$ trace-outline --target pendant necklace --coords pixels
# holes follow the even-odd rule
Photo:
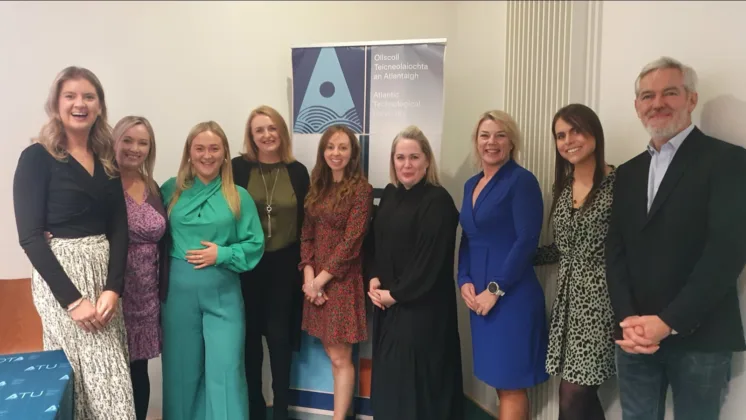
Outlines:
[[[266,211],[268,219],[268,233],[267,237],[271,238],[272,234],[271,225],[271,221],[272,203],[275,189],[277,180],[280,170],[277,168],[271,194],[269,193],[266,182],[262,166],[260,162],[260,171],[265,189],[265,192],[267,200]],[[271,177],[271,170],[270,175]]]

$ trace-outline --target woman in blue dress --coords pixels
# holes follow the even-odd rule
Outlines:
[[[464,301],[471,311],[470,315],[475,376],[497,390],[499,401],[499,416],[501,420],[530,419],[527,389],[548,380],[548,375],[544,368],[548,341],[544,295],[532,265],[542,226],[543,204],[540,187],[534,175],[516,163],[515,159],[520,143],[520,135],[516,124],[509,115],[501,111],[489,111],[481,116],[473,134],[473,139],[477,160],[482,171],[468,180],[465,185],[460,220],[463,231],[459,250],[458,283]]]

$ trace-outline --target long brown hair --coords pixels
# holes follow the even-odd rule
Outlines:
[[[305,207],[310,208],[330,193],[334,183],[332,171],[326,162],[324,157],[324,153],[331,138],[338,133],[343,133],[349,138],[351,149],[351,154],[350,159],[344,170],[344,175],[334,201],[334,206],[351,195],[355,186],[360,182],[365,181],[361,160],[361,148],[358,139],[353,131],[347,127],[342,125],[335,125],[328,128],[323,134],[320,140],[318,147],[316,163],[311,174],[311,179],[310,188],[305,200]]]
[[[192,143],[195,137],[200,134],[208,131],[213,133],[221,139],[224,150],[224,160],[221,165],[220,171],[221,183],[221,190],[231,211],[236,219],[240,218],[240,197],[234,183],[230,154],[229,144],[226,134],[218,123],[213,121],[209,121],[196,124],[189,133],[185,143],[181,162],[176,179],[176,188],[170,200],[168,207],[168,214],[170,214],[175,204],[183,191],[191,187],[195,177],[194,170],[190,161],[190,152]]]
[[[581,207],[581,212],[591,205],[605,176],[605,161],[604,132],[600,121],[596,113],[590,108],[582,104],[570,104],[558,110],[552,121],[551,129],[553,138],[555,142],[555,177],[551,210],[549,214],[551,218],[555,210],[559,197],[564,189],[573,178],[574,165],[564,159],[560,154],[556,144],[556,123],[560,118],[578,132],[595,138],[595,149],[594,153],[595,167],[592,187]]]
[[[248,118],[245,126],[244,141],[244,146],[245,152],[241,155],[247,160],[253,162],[258,162],[258,149],[256,145],[251,127],[252,120],[259,115],[264,115],[270,118],[273,124],[275,125],[280,142],[279,151],[279,155],[282,162],[286,164],[296,161],[292,153],[292,142],[287,125],[284,119],[277,110],[267,105],[263,105],[252,110]]]
[[[157,184],[154,180],[153,176],[156,157],[156,144],[153,127],[145,117],[137,116],[125,116],[116,124],[113,130],[114,148],[116,150],[119,144],[123,139],[125,134],[129,129],[138,125],[142,125],[147,132],[150,139],[150,146],[148,154],[138,170],[139,174],[147,184],[152,195],[159,196]]]
[[[42,127],[38,136],[32,141],[40,143],[57,161],[66,161],[69,154],[64,146],[67,140],[65,130],[59,112],[59,98],[64,83],[70,80],[85,80],[92,84],[96,91],[100,106],[101,112],[91,128],[88,138],[88,144],[101,163],[107,175],[112,178],[118,175],[114,160],[114,151],[110,126],[107,120],[107,109],[104,91],[101,83],[94,73],[85,68],[71,66],[62,70],[56,77],[50,89],[45,106],[45,110],[49,119]]]

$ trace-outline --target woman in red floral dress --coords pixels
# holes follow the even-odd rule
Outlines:
[[[372,209],[372,188],[363,174],[361,162],[361,149],[357,138],[349,128],[337,125],[326,130],[319,143],[316,163],[311,175],[311,186],[305,201],[306,212],[301,235],[301,261],[299,268],[304,274],[303,290],[306,298],[302,327],[308,334],[320,339],[331,362],[334,381],[334,420],[343,420],[351,403],[355,385],[355,371],[352,359],[352,344],[367,340],[367,332],[361,258],[361,248],[367,229]]]

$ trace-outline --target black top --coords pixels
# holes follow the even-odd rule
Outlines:
[[[379,278],[382,288],[390,291],[391,295],[399,304],[419,302],[455,304],[454,269],[455,236],[458,225],[458,212],[452,198],[444,188],[427,184],[423,180],[409,190],[389,184],[385,189],[377,210],[373,228],[375,253],[369,276]]]
[[[168,219],[167,209],[164,205],[161,191],[157,184],[155,186],[158,192],[157,196],[153,194],[148,194],[146,201],[162,216],[166,219],[166,229],[158,244],[158,276],[159,296],[161,300],[165,302],[167,297],[169,284],[170,256],[172,241]]]
[[[452,198],[443,187],[430,185],[423,180],[408,190],[402,186],[386,185],[373,222],[373,243],[374,253],[369,275],[379,278],[382,290],[388,290],[397,303],[385,310],[374,308],[372,315],[372,349],[373,365],[378,368],[372,382],[371,397],[375,418],[408,419],[424,418],[439,420],[463,419],[463,387],[454,267],[456,233],[459,221],[459,214]],[[422,387],[424,392],[411,392],[412,388]]]
[[[70,279],[53,253],[44,234],[46,230],[56,238],[78,238],[95,235],[106,234],[110,244],[110,255],[107,280],[103,289],[113,291],[121,295],[127,259],[128,237],[127,215],[123,189],[119,178],[110,179],[98,158],[94,157],[95,167],[93,177],[72,156],[61,162],[52,157],[41,144],[36,143],[26,148],[20,156],[15,174],[13,186],[14,208],[20,244],[35,269],[47,283],[58,301],[64,308],[82,296]]]
[[[660,345],[699,351],[740,351],[746,349],[738,299],[737,281],[746,261],[746,154],[744,149],[705,135],[696,127],[680,146],[664,176],[649,212],[647,208],[647,195],[650,154],[647,150],[618,168],[606,247],[606,274],[612,305],[618,322],[631,315],[656,315],[680,334],[667,337]]]
[[[297,199],[297,240],[300,241],[300,238],[304,216],[304,201],[310,186],[310,180],[307,168],[301,163],[296,161],[287,164],[287,169],[290,180]],[[243,156],[239,156],[232,159],[232,169],[235,184],[247,189],[251,170],[259,163],[246,160]]]

